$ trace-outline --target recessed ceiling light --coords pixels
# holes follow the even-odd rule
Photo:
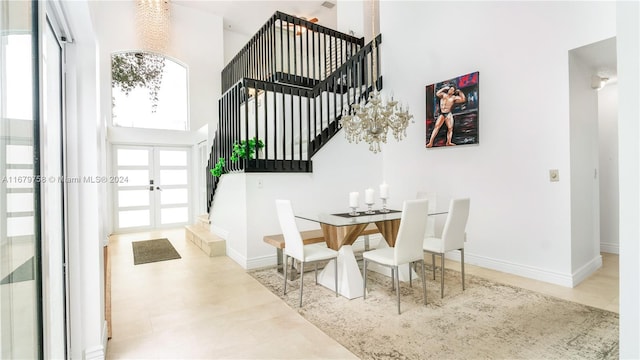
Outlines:
[[[323,7],[330,9],[331,9],[336,5],[333,3],[328,1],[324,1],[322,4]]]

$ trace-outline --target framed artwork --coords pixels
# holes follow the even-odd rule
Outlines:
[[[460,145],[478,144],[479,140],[478,122],[479,108],[479,72],[475,72],[426,86],[426,148]]]

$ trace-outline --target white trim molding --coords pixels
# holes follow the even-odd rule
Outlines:
[[[619,243],[613,243],[601,242],[600,245],[600,251],[602,252],[615,254],[619,254]]]
[[[514,263],[476,255],[465,252],[465,263],[482,267],[507,273],[550,283],[567,287],[574,287],[574,278],[573,274],[550,271],[537,267]],[[446,253],[446,257],[455,260],[460,261],[460,253],[456,251]]]
[[[85,349],[83,358],[86,360],[104,360],[106,357],[106,353],[105,349],[107,349],[102,345],[94,347],[86,349]]]
[[[602,255],[597,255],[597,256],[573,273],[572,276],[573,280],[572,287],[574,287],[584,280],[592,274],[597,270],[602,267]]]

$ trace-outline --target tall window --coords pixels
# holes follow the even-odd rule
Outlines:
[[[20,1],[0,1],[0,359],[32,359],[42,358],[42,279],[40,269],[40,193],[39,142],[35,134],[39,132],[39,103],[37,70],[39,65],[32,60],[39,57],[37,29],[38,2]]]
[[[112,54],[112,113],[114,126],[144,128],[176,130],[189,130],[188,111],[188,76],[186,67],[161,55],[147,52],[138,51]]]

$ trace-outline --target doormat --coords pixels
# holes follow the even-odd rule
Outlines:
[[[181,258],[180,254],[179,254],[167,238],[157,239],[132,242],[134,259],[134,265],[156,262]]]
[[[0,284],[6,284],[19,282],[31,280],[34,280],[34,257],[32,257],[21,265],[0,281]]]

